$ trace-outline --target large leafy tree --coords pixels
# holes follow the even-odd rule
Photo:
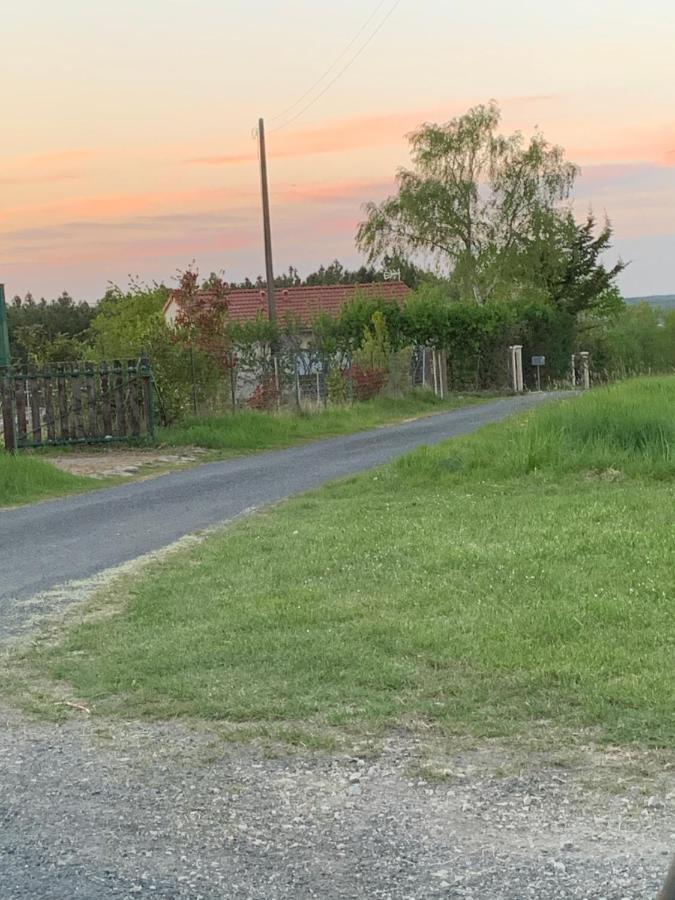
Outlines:
[[[373,262],[388,256],[421,256],[433,259],[461,285],[462,293],[470,293],[480,304],[489,300],[502,276],[503,262],[533,239],[535,225],[542,213],[555,211],[568,197],[578,170],[565,157],[562,148],[550,145],[540,133],[526,141],[519,132],[509,136],[499,134],[500,112],[495,102],[475,108],[443,125],[426,124],[410,136],[412,167],[398,171],[398,192],[380,204],[368,203],[366,220],[358,227],[357,244]]]

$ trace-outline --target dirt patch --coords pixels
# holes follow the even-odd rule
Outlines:
[[[85,476],[103,479],[115,477],[137,477],[141,475],[161,474],[166,471],[187,466],[202,461],[207,454],[204,450],[195,447],[177,454],[158,451],[109,448],[99,451],[73,452],[61,455],[48,456],[48,461],[59,469],[78,476]]]

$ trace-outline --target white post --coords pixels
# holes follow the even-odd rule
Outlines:
[[[436,350],[432,348],[431,354],[433,382],[434,392],[435,396],[438,396],[437,372],[436,355]]]
[[[582,382],[584,390],[590,389],[590,377],[589,352],[585,351],[579,354],[581,358],[582,368]]]
[[[514,345],[512,348],[513,356],[514,390],[518,393],[522,393],[524,389],[524,385],[522,359],[522,345]]]
[[[570,371],[571,385],[574,390],[577,386],[576,377],[576,358],[575,354],[572,354],[571,359],[571,367]]]
[[[510,345],[508,349],[508,363],[509,377],[511,389],[515,392],[517,392],[516,364],[515,359],[515,349],[513,345]]]

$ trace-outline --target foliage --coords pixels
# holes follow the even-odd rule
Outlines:
[[[381,310],[374,310],[369,323],[365,326],[359,350],[355,357],[356,363],[364,362],[371,369],[378,368],[387,372],[391,350],[391,345],[385,316]]]
[[[402,327],[410,344],[446,351],[448,357],[450,386],[455,389],[467,388],[480,389],[507,386],[506,349],[509,344],[518,343],[522,345],[525,360],[534,354],[547,356],[547,374],[553,378],[560,378],[567,374],[574,341],[575,323],[571,316],[536,298],[479,305],[472,301],[451,302],[443,285],[426,285],[408,300],[402,314]]]
[[[542,213],[552,213],[569,194],[577,173],[577,168],[566,160],[561,148],[549,145],[539,133],[526,144],[520,132],[507,137],[497,134],[501,114],[495,102],[487,106],[478,106],[444,125],[426,124],[410,136],[413,168],[400,170],[397,176],[398,193],[380,204],[368,203],[367,217],[358,230],[357,244],[374,262],[386,254],[431,256],[460,283],[463,295],[482,303],[490,298],[499,279],[503,261],[535,237],[535,224]]]
[[[387,380],[388,373],[387,369],[381,367],[371,366],[364,368],[357,363],[351,366],[348,376],[352,381],[354,398],[360,401],[365,401],[370,400],[377,396],[382,390]]]
[[[226,285],[219,276],[212,273],[208,282],[208,292],[199,289],[198,272],[195,268],[189,268],[179,274],[179,287],[172,292],[179,311],[175,321],[178,332],[178,339],[206,354],[220,371],[226,373],[233,366],[232,349],[232,342],[228,328],[229,323]]]
[[[557,212],[544,211],[536,217],[532,240],[515,255],[514,270],[518,283],[536,283],[543,288],[545,297],[558,309],[574,316],[589,312],[599,316],[613,315],[621,309],[623,302],[614,284],[617,277],[626,267],[622,261],[607,269],[600,258],[611,246],[612,229],[608,219],[596,236],[596,220],[590,212],[583,223],[578,223],[571,211]]]
[[[48,302],[43,298],[37,303],[29,292],[23,299],[15,295],[7,310],[11,357],[17,362],[44,365],[57,362],[73,361],[82,358],[90,325],[97,312],[96,308],[84,302],[77,303],[65,292],[54,301]]]
[[[348,388],[348,379],[345,372],[340,368],[334,365],[329,371],[327,376],[326,385],[328,399],[331,404],[339,404],[347,402],[349,393]]]
[[[269,412],[279,407],[280,399],[280,391],[274,378],[272,377],[266,377],[255,389],[253,393],[246,402],[249,409]]]
[[[364,265],[354,270],[347,269],[337,258],[327,265],[320,265],[318,269],[303,277],[299,274],[298,268],[291,265],[286,272],[275,276],[274,282],[276,288],[287,288],[305,285],[310,286],[348,284],[346,285],[376,283],[384,281],[386,270],[398,271],[403,282],[414,288],[428,274],[405,258],[384,255],[382,268]],[[254,281],[248,276],[239,282],[230,282],[228,286],[234,289],[266,289],[266,280],[259,274]],[[203,290],[209,290],[213,284],[222,281],[222,274],[212,273],[202,284]]]
[[[593,372],[596,378],[615,379],[639,374],[675,371],[675,310],[664,312],[645,302],[635,306],[627,306],[611,319],[601,320],[591,319],[584,321],[584,328],[578,342],[578,348],[590,351]]]
[[[91,324],[92,342],[92,354],[96,359],[105,360],[136,357],[144,349],[150,358],[157,387],[161,418],[164,423],[172,422],[190,408],[195,400],[203,400],[218,379],[218,372],[210,359],[202,352],[194,351],[177,341],[174,332],[165,322],[162,311],[168,295],[167,288],[157,285],[150,287],[132,281],[126,293],[117,287],[110,288],[98,306],[97,315]]]

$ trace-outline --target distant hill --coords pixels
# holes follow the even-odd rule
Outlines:
[[[652,305],[665,310],[675,310],[675,294],[671,294],[669,295],[654,295],[650,296],[625,298],[626,303],[630,305],[636,305],[642,302],[646,302]]]

